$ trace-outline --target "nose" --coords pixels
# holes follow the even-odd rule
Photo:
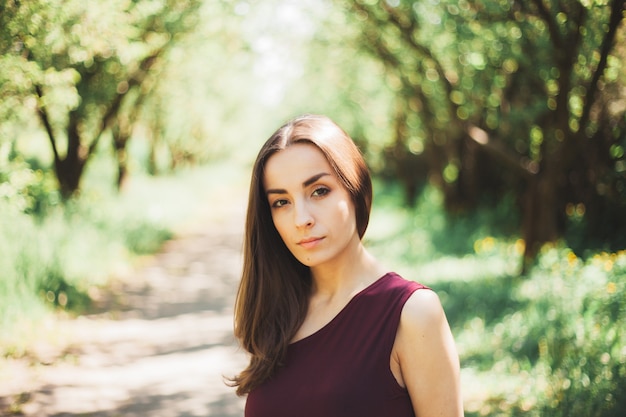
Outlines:
[[[295,204],[295,208],[294,213],[295,218],[294,220],[296,227],[301,228],[311,227],[314,223],[314,218],[309,207],[306,202],[302,201]]]

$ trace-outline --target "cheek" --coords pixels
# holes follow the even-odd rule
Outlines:
[[[352,205],[350,201],[344,200],[339,204],[338,209],[338,218],[340,218],[342,223],[346,223],[350,222],[356,225],[356,217],[355,212]]]
[[[279,214],[272,214],[272,219],[274,226],[282,240],[286,242],[286,234],[285,219]]]

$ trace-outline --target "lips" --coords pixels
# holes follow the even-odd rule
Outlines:
[[[317,246],[324,238],[322,237],[310,237],[312,238],[307,238],[300,240],[297,244],[302,247],[306,249],[311,249]]]

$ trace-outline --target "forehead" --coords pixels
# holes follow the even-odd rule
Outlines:
[[[334,172],[321,150],[315,145],[308,143],[296,143],[270,156],[266,162],[263,177],[263,183],[265,189],[278,187],[285,188],[291,184],[295,184],[301,187],[302,183],[311,177],[320,173],[327,173],[334,176]]]

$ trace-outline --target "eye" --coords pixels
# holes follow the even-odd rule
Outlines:
[[[285,199],[278,199],[271,203],[271,207],[274,208],[278,208],[282,207],[287,204],[288,204],[288,201]]]
[[[330,189],[326,187],[318,187],[313,191],[312,196],[317,197],[321,197],[327,195],[330,191]]]

